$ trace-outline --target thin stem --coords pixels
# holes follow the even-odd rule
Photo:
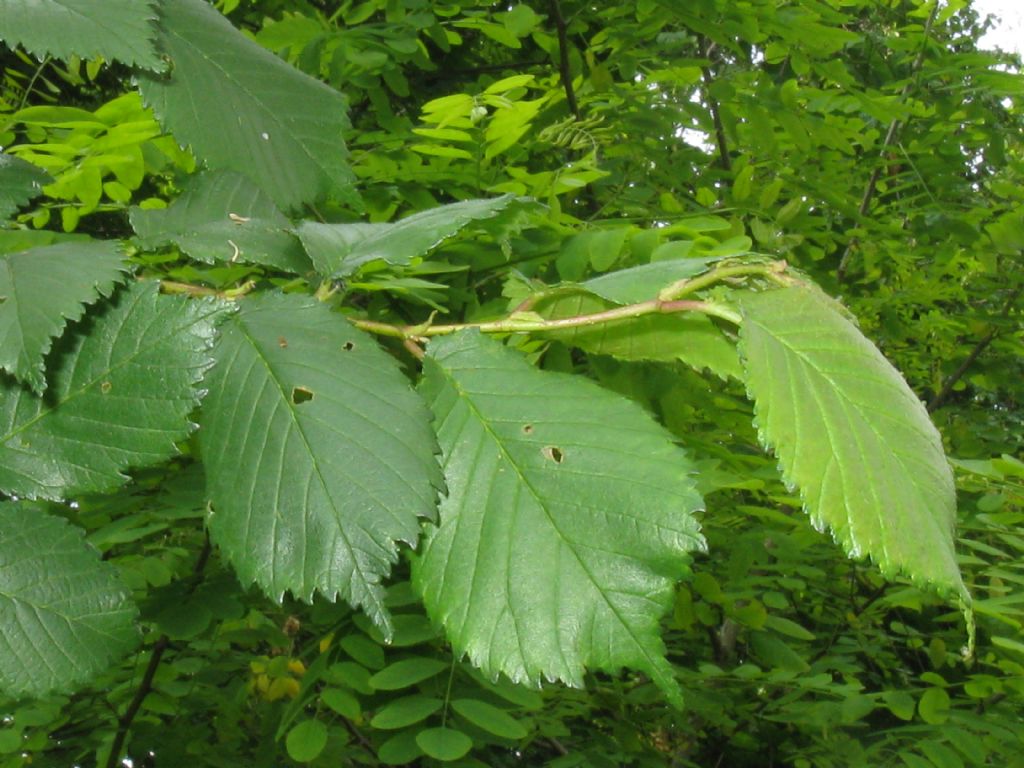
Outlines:
[[[930,413],[942,406],[952,393],[955,386],[998,335],[1000,330],[998,325],[993,325],[987,333],[977,342],[968,355],[958,368],[946,378],[941,389],[927,404],[927,409]],[[1024,288],[1024,285],[1019,285],[1009,295],[998,317],[999,321],[1005,319],[1009,314],[1019,296]]]
[[[433,325],[430,320],[418,325],[397,325],[369,320],[351,320],[355,326],[365,331],[387,337],[419,341],[431,337],[448,335],[461,330],[475,329],[484,333],[523,333],[553,331],[596,326],[656,314],[671,314],[683,312],[697,312],[722,319],[735,325],[741,325],[742,318],[732,307],[720,303],[682,298],[722,281],[738,277],[760,276],[782,285],[791,285],[796,279],[785,274],[786,262],[777,261],[766,264],[720,266],[700,276],[681,280],[666,287],[653,299],[597,312],[556,319],[547,319],[522,309],[532,307],[539,299],[573,290],[560,288],[548,289],[538,292],[537,299],[527,299],[507,317],[489,322]]]
[[[723,122],[721,116],[720,105],[710,92],[714,82],[714,75],[709,66],[703,66],[701,70],[704,96],[712,116],[715,132],[716,143],[719,153],[719,160],[723,170],[730,172],[732,168],[730,155]],[[715,47],[713,42],[709,41],[704,52],[704,57],[709,59]]]
[[[567,33],[567,24],[563,15],[559,0],[550,0],[551,13],[556,25],[556,30],[559,46],[559,71],[569,107],[576,120],[581,120],[581,114],[573,85],[568,52]]]
[[[47,54],[42,60],[36,69],[25,90],[22,95],[17,112],[25,107],[30,96],[34,88],[36,82],[45,68],[51,60]]]
[[[144,701],[152,689],[153,681],[161,661],[170,644],[170,637],[163,633],[154,644],[149,661],[139,685],[127,708],[118,720],[118,728],[107,759],[106,768],[116,768],[121,760],[121,753],[134,720]],[[191,594],[198,585],[212,550],[212,545],[207,534],[193,570],[193,582],[186,594]]]
[[[911,79],[903,86],[898,102],[903,105],[918,82],[932,28],[936,20],[940,5],[938,0],[935,0],[933,8],[925,25],[921,47],[911,67]],[[874,169],[864,190],[858,212],[862,219],[867,213],[877,188],[877,185],[884,166],[880,162]],[[854,236],[846,245],[837,268],[837,281],[842,282],[845,278],[850,259],[860,240]],[[879,152],[880,158],[884,158],[887,151],[896,140],[904,123],[897,117],[890,124]]]

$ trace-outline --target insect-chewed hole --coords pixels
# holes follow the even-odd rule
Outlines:
[[[288,347],[288,343],[287,339],[283,336],[279,336],[278,343],[279,347],[283,349]]]
[[[112,387],[111,381],[106,380],[101,383],[100,387],[101,393],[105,394],[109,393]]]
[[[346,341],[342,346],[343,351],[351,351],[355,348],[355,344],[351,341]]]
[[[314,393],[306,387],[297,386],[293,388],[291,397],[294,404],[299,405],[310,401],[314,398]]]
[[[564,456],[563,451],[559,448],[555,446],[545,446],[542,450],[542,454],[549,460],[558,464],[562,463]]]
[[[534,428],[532,424],[525,424],[522,428],[522,432],[526,435],[530,435],[534,432]]]

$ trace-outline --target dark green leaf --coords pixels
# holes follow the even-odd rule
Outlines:
[[[68,320],[78,320],[87,305],[109,295],[117,282],[124,280],[126,267],[117,242],[96,242],[77,244],[61,244],[0,256],[0,368],[26,383],[39,394],[45,389],[44,360],[54,338],[60,334]]]
[[[0,17],[0,38],[11,47],[20,45],[40,59],[50,56],[66,59],[75,56],[85,59],[100,57],[161,72],[167,66],[158,54],[155,46],[157,9],[160,4],[154,0],[104,0],[101,4],[91,0],[4,0]]]
[[[84,492],[112,490],[127,480],[124,470],[155,464],[177,453],[175,443],[185,438],[195,427],[187,418],[200,399],[199,381],[212,361],[209,352],[216,318],[223,306],[210,300],[194,300],[160,295],[156,283],[139,282],[116,294],[86,325],[63,337],[50,360],[49,388],[43,400],[12,384],[0,388],[0,489],[11,495],[57,499]]]
[[[320,303],[308,297],[268,294],[244,300],[238,313],[224,326],[216,350],[217,363],[207,379],[209,391],[201,413],[201,442],[214,511],[209,522],[212,537],[244,581],[256,581],[275,599],[288,590],[309,601],[317,589],[331,599],[339,596],[364,609],[379,627],[391,629],[381,581],[398,557],[397,543],[417,544],[420,517],[434,517],[436,492],[442,484],[427,412],[390,356],[381,351],[374,340]]]
[[[413,258],[423,255],[457,233],[472,222],[495,216],[517,199],[511,194],[491,199],[469,200],[429,209],[392,223],[325,224],[307,221],[300,225],[297,232],[319,274],[341,278],[350,275],[367,263],[379,260],[396,265],[408,264]]]
[[[140,77],[140,89],[146,103],[153,108],[160,122],[182,142],[188,144],[212,168],[233,170],[247,175],[282,208],[289,210],[330,195],[354,202],[353,180],[342,135],[348,126],[346,100],[339,92],[296,70],[246,37],[204,0],[176,0],[163,4],[160,43],[175,65],[166,77],[147,75]]]
[[[349,720],[355,720],[361,717],[362,713],[361,706],[357,697],[349,691],[338,688],[325,688],[321,694],[321,700],[332,710]]]
[[[449,495],[442,501],[440,527],[432,529],[414,567],[414,580],[432,617],[443,624],[456,652],[467,655],[488,674],[504,673],[515,681],[537,685],[543,677],[581,685],[586,667],[615,670],[625,666],[645,671],[678,704],[681,697],[658,632],[658,620],[671,604],[674,581],[686,572],[687,552],[704,546],[692,513],[702,505],[692,485],[690,460],[638,406],[585,380],[533,369],[517,354],[473,331],[431,341],[422,391],[435,412]]]
[[[708,270],[709,266],[720,259],[719,257],[705,258],[671,259],[616,271],[586,281],[581,284],[586,290],[611,302],[622,305],[636,303],[656,299],[659,291],[678,281],[696,276]]]
[[[10,155],[0,153],[0,219],[8,218],[19,207],[41,193],[42,187],[53,180],[42,168]],[[0,17],[0,28],[5,21],[4,17]]]
[[[289,272],[300,273],[311,270],[311,266],[298,241],[290,231],[290,223],[266,193],[245,176],[229,171],[214,171],[200,174],[190,179],[184,191],[166,210],[147,210],[132,208],[129,215],[132,226],[146,249],[172,243],[194,258],[207,263],[236,261],[269,265]]]
[[[133,624],[136,610],[125,587],[120,583],[116,567],[101,561],[99,553],[83,540],[82,531],[57,518],[7,502],[0,502],[0,641],[0,687],[7,696],[38,696],[55,690],[68,691],[100,673],[137,643],[138,636]]]

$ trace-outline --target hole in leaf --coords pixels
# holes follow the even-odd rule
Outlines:
[[[105,394],[109,393],[112,387],[111,381],[103,381],[100,386],[100,391]]]
[[[313,392],[307,388],[299,386],[292,389],[292,400],[294,404],[299,405],[311,401],[314,396]]]
[[[286,348],[288,347],[288,343],[286,338],[282,336],[279,336],[278,340],[278,344],[280,348]]]
[[[562,463],[564,455],[560,448],[553,446],[547,446],[542,449],[543,456],[548,459],[558,464]]]
[[[523,434],[528,435],[532,434],[534,430],[533,424],[525,424],[522,428]]]
[[[350,341],[346,341],[342,346],[343,351],[351,351],[355,348],[355,344]]]

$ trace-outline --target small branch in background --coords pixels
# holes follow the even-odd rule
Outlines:
[[[911,67],[911,78],[903,87],[898,102],[901,106],[906,103],[912,89],[917,86],[930,35],[940,7],[936,1],[924,28],[922,45]],[[859,217],[863,218],[867,214],[884,166],[880,163],[874,169],[865,188],[858,211]],[[843,282],[849,265],[849,261],[860,241],[854,236],[846,245],[837,268],[837,281]],[[890,124],[879,152],[880,158],[884,158],[888,150],[895,142],[904,124],[900,119],[896,118]]]
[[[998,325],[993,325],[990,329],[974,346],[969,354],[955,371],[947,377],[941,388],[927,404],[927,411],[933,412],[943,405],[952,393],[955,386],[982,354],[999,335],[1000,329]],[[998,317],[999,321],[1005,319],[1009,314],[1021,293],[1024,285],[1020,285],[1010,293]]]
[[[710,92],[714,82],[714,75],[709,66],[702,66],[703,95],[712,115],[715,132],[716,142],[719,154],[719,162],[724,171],[730,172],[732,168],[730,155],[723,122],[721,118],[720,105]],[[704,50],[703,57],[710,59],[716,45],[709,41]]]
[[[36,83],[46,66],[50,63],[51,59],[47,54],[42,60],[36,69],[25,89],[20,100],[17,111],[25,108]]]
[[[555,22],[559,48],[559,68],[560,76],[570,110],[577,120],[582,119],[576,95],[574,90],[570,68],[567,37],[567,26],[559,0],[550,0],[550,7],[552,16]]]
[[[170,644],[170,639],[167,634],[162,634],[153,645],[150,658],[139,685],[132,699],[122,715],[118,719],[118,728],[107,759],[106,768],[117,768],[121,763],[121,753],[134,720],[144,701],[152,689],[153,681],[162,659]],[[212,550],[212,546],[208,535],[206,535],[203,547],[193,568],[192,583],[186,594],[191,594],[198,585]]]

